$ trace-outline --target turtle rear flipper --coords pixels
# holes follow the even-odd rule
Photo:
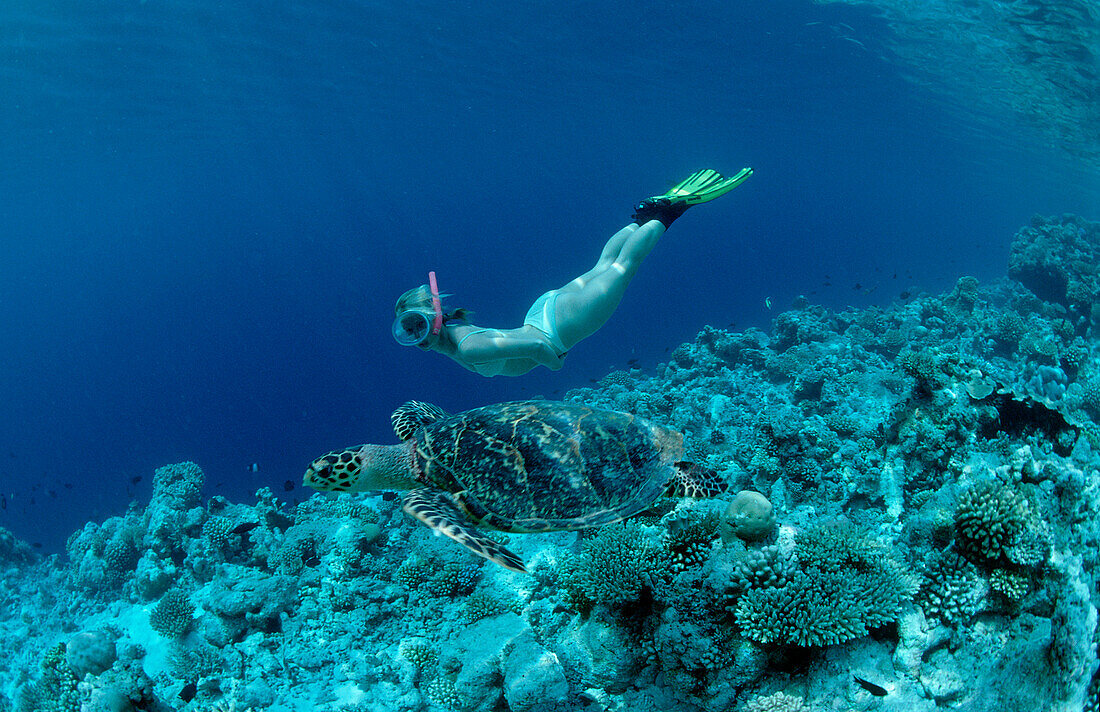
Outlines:
[[[442,418],[446,418],[448,414],[436,405],[418,401],[408,401],[397,408],[391,416],[391,420],[396,434],[403,441],[409,440],[417,430]]]
[[[411,491],[404,496],[403,503],[403,510],[432,529],[449,537],[468,548],[475,553],[511,570],[523,573],[527,572],[522,560],[506,548],[470,525],[464,515],[449,494],[438,490],[425,488]]]
[[[677,473],[672,485],[672,490],[675,495],[696,498],[708,498],[717,496],[725,492],[730,485],[714,471],[691,462],[681,461],[675,463]]]

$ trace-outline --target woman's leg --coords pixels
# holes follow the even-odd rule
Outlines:
[[[666,228],[659,221],[653,220],[641,226],[630,224],[611,237],[605,246],[595,267],[561,288],[555,306],[558,333],[567,349],[593,333],[608,320],[621,300],[627,286]]]

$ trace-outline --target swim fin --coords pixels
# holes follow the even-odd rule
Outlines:
[[[658,220],[667,228],[692,205],[707,202],[723,195],[744,182],[753,172],[751,168],[744,168],[732,177],[725,177],[713,169],[704,169],[694,173],[664,194],[646,199],[636,206],[632,221],[641,226],[651,220]]]
[[[652,200],[667,198],[673,204],[681,202],[691,205],[707,202],[723,195],[744,182],[754,171],[750,168],[744,168],[732,177],[725,177],[713,169],[704,169],[694,173],[661,196],[655,196]]]

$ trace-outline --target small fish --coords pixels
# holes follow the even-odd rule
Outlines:
[[[41,549],[44,545],[40,542],[33,542],[32,546],[37,549]]]
[[[248,466],[247,470],[251,473],[258,473],[260,469],[258,463],[254,462]]]
[[[239,534],[245,534],[249,532],[253,529],[259,526],[259,522],[247,522],[239,525],[232,529],[232,533]]]
[[[64,487],[69,490],[70,490],[73,488],[73,484],[71,483],[64,483]]]
[[[194,682],[189,682],[181,690],[178,697],[185,702],[189,702],[195,697],[197,689],[197,684]]]
[[[132,485],[136,485],[142,481],[142,477],[143,476],[139,475],[137,476],[131,477],[130,481]]]
[[[770,297],[766,297],[764,301],[764,304],[766,308],[770,310],[772,307],[772,305]]]
[[[384,491],[382,494],[383,501],[391,501],[396,500],[398,496],[396,492],[390,491]]]
[[[853,676],[855,682],[871,694],[880,697],[885,696],[889,693],[886,689],[880,686],[863,679],[857,676]]]
[[[303,556],[302,563],[306,566],[311,568],[315,568],[321,563],[319,557],[315,554],[307,554]]]
[[[296,487],[293,481],[289,479],[284,482],[283,489],[287,492],[291,491]]]
[[[0,509],[6,510],[8,503],[6,495],[0,495]]]

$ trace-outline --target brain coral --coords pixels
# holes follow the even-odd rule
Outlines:
[[[775,529],[776,522],[772,504],[762,493],[744,490],[737,494],[722,516],[720,530],[723,541],[728,544],[736,537],[749,541],[756,541],[768,538]]]

